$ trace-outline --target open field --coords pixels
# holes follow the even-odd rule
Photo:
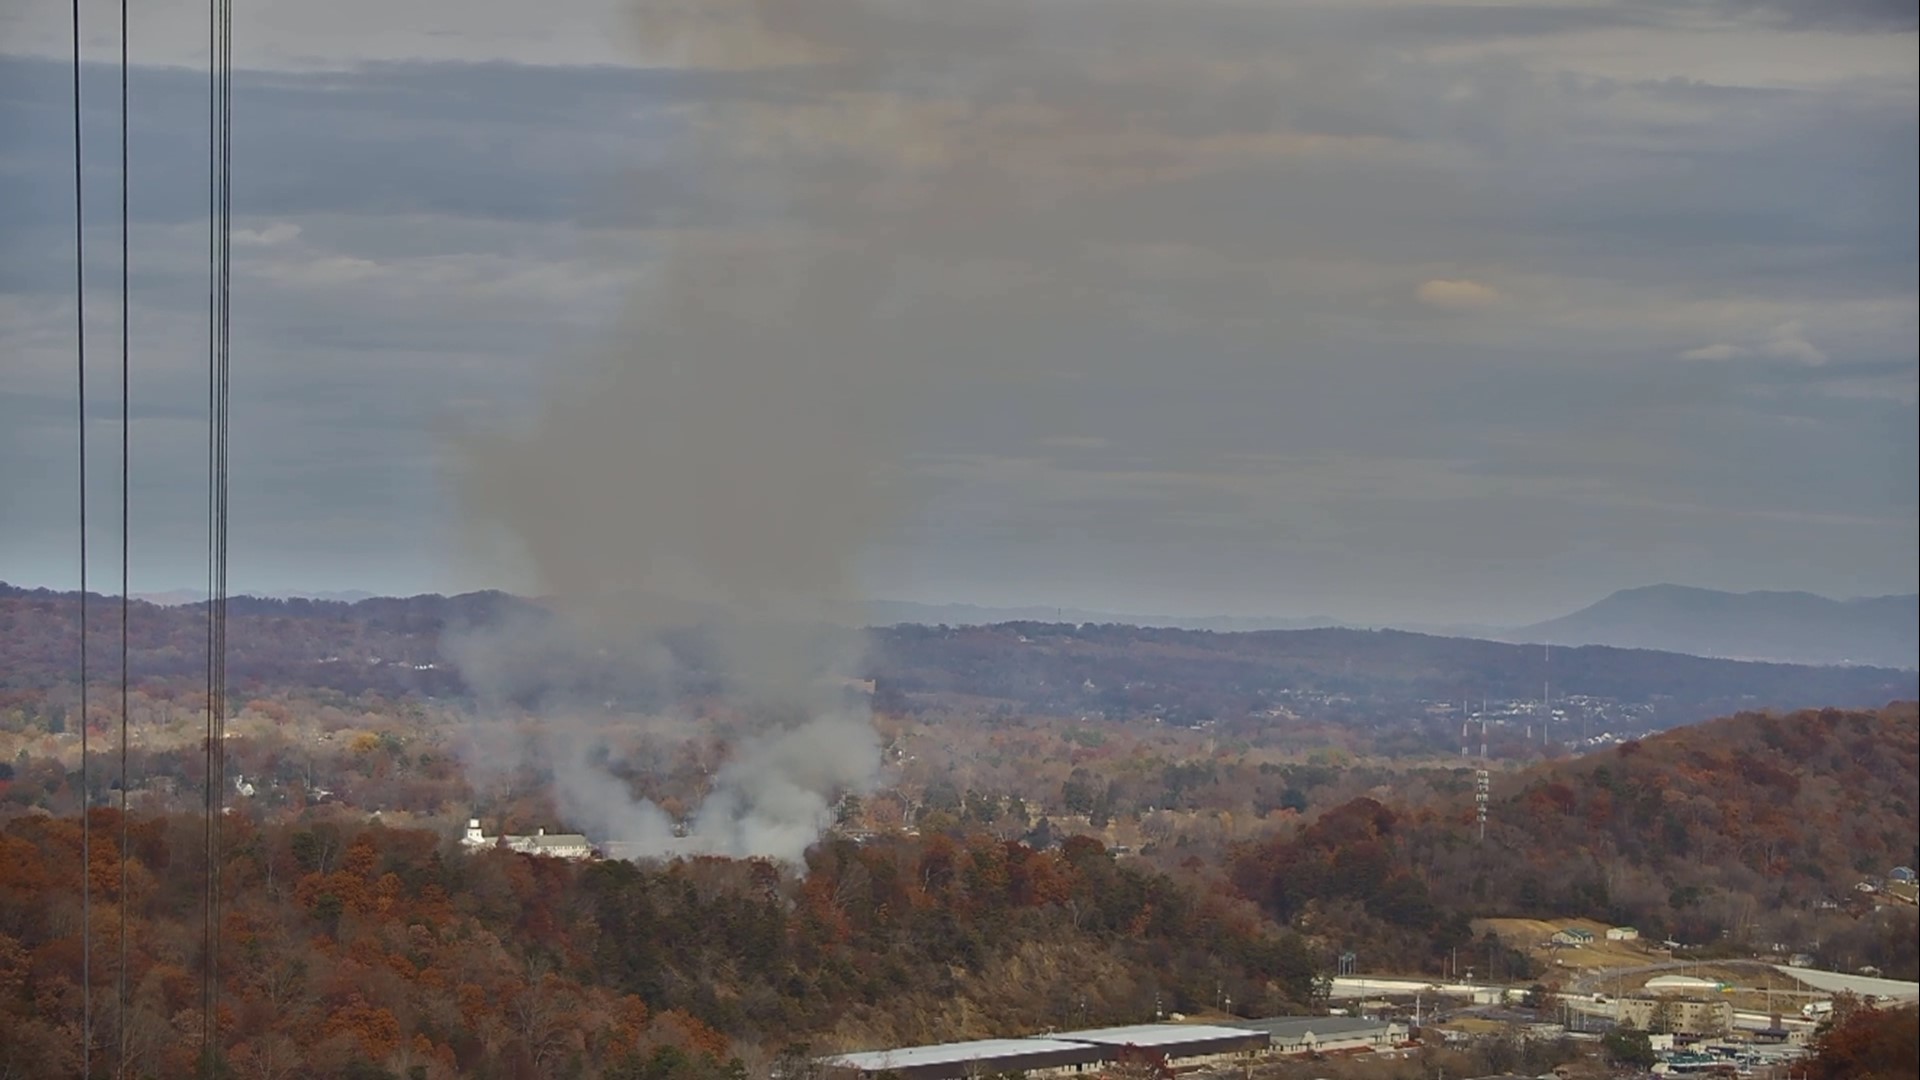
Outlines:
[[[1665,958],[1666,952],[1641,941],[1608,941],[1605,936],[1609,925],[1594,920],[1574,918],[1554,921],[1519,918],[1483,918],[1474,920],[1471,925],[1476,936],[1491,931],[1504,943],[1525,952],[1545,966],[1584,970],[1644,965]],[[1573,928],[1583,929],[1595,934],[1593,943],[1577,946],[1556,946],[1549,943],[1557,931]]]

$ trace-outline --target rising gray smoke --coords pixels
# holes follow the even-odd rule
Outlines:
[[[556,807],[575,825],[633,855],[691,851],[797,859],[828,820],[833,797],[869,784],[881,760],[870,717],[830,683],[859,658],[830,627],[853,614],[848,562],[881,525],[878,469],[909,359],[889,346],[880,314],[890,279],[888,254],[796,228],[784,201],[814,170],[761,171],[753,188],[765,227],[695,229],[671,238],[656,280],[633,302],[620,330],[584,373],[555,379],[531,427],[464,439],[461,495],[475,525],[508,538],[555,617],[454,636],[449,650],[486,701],[538,698],[544,720],[530,740],[480,734],[473,755],[477,769],[530,761],[552,772]],[[666,815],[593,757],[598,743],[578,720],[586,686],[553,686],[557,672],[594,687],[638,681],[681,691],[696,678],[666,637],[695,628],[709,649],[696,677],[738,701],[760,727],[736,745],[680,841]],[[709,109],[692,119],[682,163],[721,187],[721,163],[753,137],[748,116]],[[669,38],[707,56],[728,54],[692,11]]]
[[[647,61],[703,70],[726,88],[681,114],[687,133],[674,158],[700,196],[609,345],[584,376],[556,380],[532,428],[467,441],[462,496],[477,525],[510,538],[558,614],[555,623],[460,641],[461,665],[485,692],[513,699],[529,666],[503,651],[608,666],[661,683],[687,682],[687,664],[663,644],[678,628],[700,625],[714,648],[708,666],[760,726],[735,748],[693,819],[693,848],[794,858],[817,836],[835,793],[870,783],[880,760],[870,718],[821,686],[855,659],[819,627],[854,616],[849,562],[888,520],[883,488],[904,409],[953,372],[1015,380],[1032,354],[1100,353],[1137,305],[1142,280],[1164,293],[1164,269],[1129,277],[1102,248],[1112,227],[1136,230],[1131,240],[1183,258],[1177,230],[1196,204],[1170,200],[1139,220],[1100,216],[1114,195],[1270,151],[1271,135],[1196,116],[1194,94],[1232,99],[1262,61],[1234,43],[1238,5],[1200,0],[1212,23],[1137,0],[637,0],[636,39]],[[600,837],[666,848],[666,818],[590,757],[591,742],[557,717],[533,749],[555,773],[560,810]],[[1150,38],[1156,63],[1137,63],[1129,50]],[[1162,334],[1179,319],[1153,308]]]

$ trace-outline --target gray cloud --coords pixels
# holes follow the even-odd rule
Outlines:
[[[1911,0],[1719,0],[1722,9],[1741,14],[1756,15],[1771,22],[1797,29],[1814,29],[1869,33],[1910,32],[1920,25],[1920,16]]]
[[[1910,513],[1915,348],[1912,60],[1890,70],[1874,30],[1901,27],[1883,6],[1728,5],[1719,24],[1664,4],[1447,9],[1424,5],[1140,4],[955,11],[896,5],[871,30],[898,67],[881,79],[828,62],[641,69],[406,62],[249,75],[240,100],[243,225],[286,238],[244,252],[242,423],[255,423],[244,482],[265,584],[433,586],[445,533],[436,434],[455,418],[523,415],[531,386],[617,313],[675,244],[795,243],[796,230],[857,235],[891,212],[901,318],[921,333],[938,407],[911,416],[911,460],[892,479],[927,498],[899,533],[872,537],[882,588],[963,599],[997,587],[1091,607],[1196,610],[1217,597],[1289,614],[1296,594],[1276,585],[1226,589],[1233,573],[1331,583],[1317,608],[1439,618],[1474,600],[1486,554],[1519,544],[1503,601],[1525,618],[1606,588],[1692,574],[1703,583],[1868,591],[1912,588]],[[0,59],[0,238],[41,261],[8,259],[0,287],[0,345],[30,362],[0,403],[10,453],[42,477],[57,475],[72,428],[61,418],[62,68]],[[197,81],[189,71],[142,71],[143,109],[139,320],[179,365],[194,359]],[[7,548],[54,575],[64,503],[41,481],[2,493],[47,511],[7,522]],[[1348,499],[1320,458],[1371,460],[1401,484]],[[1418,299],[1424,282],[1476,282],[1501,300],[1440,311]],[[726,118],[696,171],[672,147],[699,116]],[[913,218],[928,177],[959,193],[937,221]],[[1659,77],[1626,77],[1592,61],[1625,48]],[[1773,58],[1764,79],[1729,75],[1732,52]],[[150,400],[155,418],[192,416],[190,395]],[[1455,483],[1461,511],[1406,495]],[[1785,355],[1784,325],[1811,350]],[[1245,488],[1250,460],[1272,489]],[[282,579],[324,566],[325,583]]]

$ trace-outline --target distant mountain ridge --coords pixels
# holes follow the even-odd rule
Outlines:
[[[1324,615],[1290,618],[1237,616],[1192,616],[1136,615],[1051,606],[990,607],[964,603],[931,604],[908,601],[876,600],[862,605],[868,622],[874,626],[917,625],[983,626],[1028,622],[1115,625],[1229,632],[1339,628],[1350,628],[1355,625]]]
[[[350,603],[379,598],[379,594],[363,590],[344,590],[338,591],[289,592],[252,594],[264,599],[294,600],[298,599]],[[164,592],[132,593],[133,599],[163,606],[180,606],[200,603],[206,600],[206,592],[183,588]]]
[[[1131,626],[1231,633],[1325,629],[1393,629],[1421,634],[1515,643],[1609,646],[1714,658],[1811,665],[1860,665],[1912,671],[1920,668],[1920,593],[1837,600],[1805,592],[1763,591],[1740,593],[1668,584],[1622,589],[1594,604],[1564,616],[1521,627],[1406,622],[1361,623],[1323,615],[1296,617],[1139,615],[1040,605],[993,607],[963,603],[932,604],[909,601],[873,600],[861,606],[866,625],[988,626],[1027,622]],[[274,604],[369,604],[386,609],[404,603],[419,611],[451,601],[458,608],[461,599],[428,594],[410,598],[383,597],[352,589],[338,592],[286,593],[246,600]],[[203,602],[203,596],[188,589],[135,596],[166,607]]]
[[[876,601],[864,605],[870,625],[882,626],[903,624],[977,626],[1022,622],[1140,626],[1228,633],[1311,629],[1392,629],[1428,635],[1519,643],[1611,646],[1714,658],[1826,666],[1847,664],[1906,670],[1920,669],[1920,594],[1837,600],[1805,592],[1762,591],[1741,593],[1663,584],[1620,590],[1594,604],[1565,616],[1521,627],[1474,624],[1362,623],[1321,615],[1296,618],[1225,616],[1150,616],[1038,606],[1000,608],[974,605]]]
[[[1425,706],[1475,697],[1504,702],[1532,701],[1550,676],[1557,702],[1632,729],[1671,727],[1743,710],[1819,707],[1864,708],[1916,697],[1916,672],[1880,668],[1752,663],[1596,645],[1554,650],[1549,661],[1535,645],[1384,630],[1328,628],[1233,633],[1035,620],[980,627],[896,625],[867,633],[821,626],[812,641],[823,664],[863,652],[860,677],[874,680],[876,701],[894,709],[1008,708],[1035,715],[1154,717],[1170,724],[1243,723],[1262,729],[1288,710],[1306,709],[1313,721],[1393,734],[1402,750],[1430,751],[1449,724]],[[648,709],[667,700],[654,668],[627,662],[624,650],[570,650],[541,632],[552,612],[537,602],[498,592],[339,601],[234,597],[229,602],[228,678],[251,695],[276,689],[457,699],[478,693],[468,671],[512,674],[519,705],[555,700],[623,701]],[[35,699],[73,682],[80,604],[76,593],[0,585],[0,700]],[[205,609],[136,602],[129,607],[129,672],[144,685],[203,686]],[[726,686],[709,636],[693,625],[661,631],[657,643],[673,657],[675,693],[719,693]],[[474,630],[514,646],[475,656],[446,642]],[[114,648],[114,619],[102,616],[89,625],[100,649]]]
[[[1836,600],[1804,592],[1729,592],[1664,584],[1622,590],[1572,614],[1515,630],[1511,637],[1532,642],[1569,645],[1603,645],[1735,659],[1827,665],[1852,664],[1912,670],[1920,666],[1920,594]]]

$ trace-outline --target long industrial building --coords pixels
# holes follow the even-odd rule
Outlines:
[[[1181,1066],[1210,1064],[1231,1056],[1255,1053],[1268,1047],[1271,1039],[1265,1032],[1239,1027],[1181,1023],[1147,1024],[1049,1034],[1048,1038],[1105,1047],[1115,1054],[1129,1046],[1165,1054],[1171,1064]]]
[[[867,1078],[891,1074],[903,1080],[937,1080],[1017,1072],[1032,1076],[1073,1072],[1111,1060],[1112,1054],[1102,1046],[1041,1037],[981,1040],[837,1055],[821,1061],[828,1072]]]
[[[1232,1026],[1267,1033],[1272,1053],[1287,1054],[1389,1048],[1406,1035],[1405,1027],[1390,1021],[1356,1017],[1313,1016],[1309,1017],[1279,1017],[1257,1020],[1236,1020],[1228,1022]]]
[[[1240,1056],[1250,1056],[1268,1048],[1271,1040],[1263,1030],[1198,1024],[1147,1024],[1056,1033],[1027,1038],[984,1040],[835,1055],[820,1061],[828,1073],[852,1080],[871,1080],[885,1075],[903,1080],[951,1080],[1007,1073],[1046,1076],[1072,1074],[1113,1062],[1128,1046],[1160,1053],[1175,1067],[1203,1066]]]

